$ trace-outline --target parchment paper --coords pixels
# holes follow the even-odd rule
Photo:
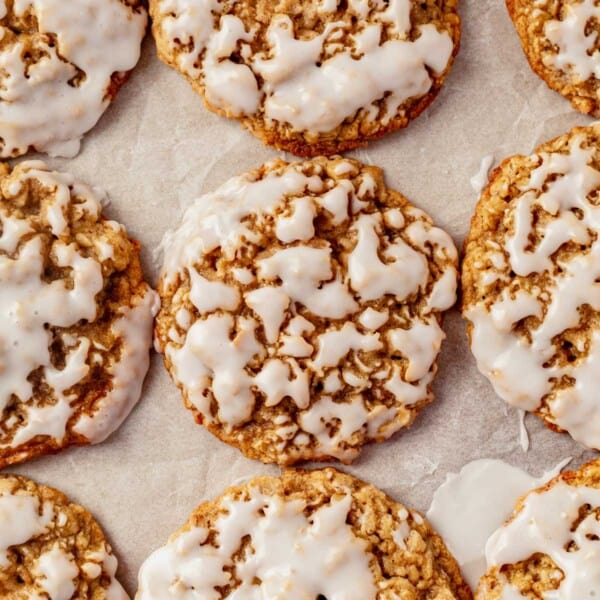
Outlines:
[[[462,245],[477,196],[469,182],[486,155],[494,154],[496,164],[510,154],[531,152],[538,143],[567,131],[572,125],[590,122],[531,73],[502,0],[462,0],[463,47],[443,90],[433,106],[407,129],[352,154],[358,159],[384,167],[388,183],[424,209]],[[120,560],[120,579],[131,594],[135,594],[137,572],[143,559],[183,523],[193,508],[242,477],[278,472],[277,468],[250,461],[194,423],[158,357],[154,353],[142,400],[121,429],[102,445],[69,450],[10,469],[56,487],[87,508],[99,519]],[[211,114],[180,75],[158,62],[151,37],[144,42],[142,59],[131,79],[95,130],[87,136],[81,154],[72,160],[42,158],[55,168],[71,171],[82,180],[107,189],[113,202],[106,212],[126,225],[130,233],[142,242],[146,274],[154,284],[159,270],[152,256],[166,229],[178,225],[183,205],[233,176],[278,155],[235,124]],[[383,444],[369,446],[353,466],[345,469],[387,491],[392,497],[424,512],[434,491],[449,472],[476,458],[498,457],[538,474],[566,456],[573,456],[575,466],[593,455],[568,437],[548,431],[535,416],[526,418],[532,446],[525,454],[519,444],[517,414],[500,400],[476,369],[459,314],[451,310],[444,324],[448,337],[439,360],[439,373],[435,385],[436,401],[421,414],[412,429]]]

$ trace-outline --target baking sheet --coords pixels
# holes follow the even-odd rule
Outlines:
[[[462,49],[444,89],[433,106],[407,129],[350,155],[385,168],[387,182],[428,212],[462,244],[477,197],[470,184],[484,156],[493,155],[495,165],[511,153],[530,153],[538,143],[591,120],[571,110],[568,101],[551,91],[530,71],[502,0],[462,0],[463,36]],[[101,522],[120,560],[119,578],[131,594],[135,593],[137,572],[143,559],[181,525],[196,505],[217,495],[228,485],[243,477],[279,472],[277,468],[250,461],[194,423],[158,357],[154,353],[142,400],[120,430],[101,446],[73,449],[9,469],[56,487],[89,509]],[[237,125],[209,113],[182,77],[157,61],[153,40],[146,39],[140,64],[96,129],[86,137],[81,155],[72,160],[44,158],[52,167],[70,171],[83,180],[106,189],[112,201],[107,214],[123,222],[143,244],[143,259],[147,275],[154,284],[159,270],[152,256],[166,229],[178,225],[182,208],[201,193],[209,191],[230,177],[278,156]],[[484,457],[502,458],[537,475],[568,455],[576,465],[593,456],[565,435],[554,434],[531,415],[526,420],[532,444],[527,454],[520,448],[518,414],[496,397],[487,381],[478,373],[467,345],[464,325],[457,311],[451,311],[444,324],[448,337],[439,360],[439,373],[435,385],[436,401],[421,414],[412,429],[383,444],[369,446],[348,471],[372,483],[409,506],[426,511],[433,492],[449,471],[457,471],[468,461]]]

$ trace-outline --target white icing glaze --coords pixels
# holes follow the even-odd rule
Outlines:
[[[382,344],[379,338],[379,334],[361,334],[353,323],[345,323],[341,329],[328,331],[318,335],[318,352],[312,364],[317,371],[321,372],[324,368],[337,366],[341,359],[347,356],[351,350],[368,352],[382,348]]]
[[[73,0],[68,6],[61,0],[16,0],[12,9],[18,17],[31,10],[37,21],[40,33],[56,35],[56,44],[51,44],[43,34],[35,38],[34,45],[44,56],[27,69],[23,57],[24,47],[21,41],[10,42],[0,53],[0,137],[3,141],[0,153],[2,157],[24,154],[31,147],[54,155],[73,156],[79,151],[81,137],[95,125],[109,104],[108,92],[113,74],[132,70],[139,58],[141,42],[145,32],[147,17],[144,10],[135,11],[118,0]],[[79,74],[78,68],[86,74],[78,86],[68,83]]]
[[[49,504],[45,504],[40,512],[40,504],[38,498],[33,496],[2,493],[0,497],[0,568],[8,566],[7,550],[12,546],[22,544],[35,537],[45,532],[53,517],[53,510]]]
[[[96,296],[103,288],[102,266],[95,258],[84,256],[75,246],[59,239],[51,239],[51,252],[55,265],[71,269],[72,286],[61,280],[47,282],[44,278],[43,237],[33,231],[27,222],[3,213],[0,249],[11,254],[0,256],[0,411],[4,411],[15,397],[22,405],[27,420],[17,428],[11,441],[2,445],[17,447],[40,435],[49,436],[59,441],[65,436],[67,423],[76,410],[76,396],[68,391],[88,375],[93,358],[92,341],[82,336],[59,334],[66,349],[65,364],[60,370],[52,365],[50,353],[53,336],[48,327],[69,327],[81,320],[94,321],[96,317]],[[75,431],[89,438],[89,442],[99,442],[120,425],[139,397],[143,378],[147,370],[153,316],[157,310],[157,295],[149,289],[142,301],[132,310],[123,310],[123,317],[113,324],[113,335],[124,340],[121,358],[108,368],[112,376],[112,388],[105,397],[99,399],[94,415],[81,417],[74,425]],[[102,195],[75,180],[71,175],[49,171],[41,162],[22,162],[15,170],[8,185],[17,194],[25,180],[36,180],[50,190],[43,212],[55,236],[66,235],[68,227],[65,215],[74,196],[79,202],[73,210],[84,211],[96,218],[100,216]],[[42,406],[32,402],[33,387],[29,379],[31,373],[39,368],[55,401]]]
[[[582,0],[576,3],[566,3],[562,8],[565,16],[560,20],[550,20],[545,25],[544,31],[546,36],[557,48],[558,52],[545,55],[543,59],[545,64],[573,74],[581,81],[587,80],[591,77],[600,77],[600,52],[594,48],[597,36],[594,30],[588,32],[587,26],[590,21],[600,19],[600,6],[593,0]]]
[[[485,547],[488,539],[508,518],[511,514],[517,499],[536,487],[543,485],[562,470],[571,459],[563,461],[537,479],[525,472],[501,460],[489,459],[480,459],[469,463],[463,467],[459,473],[449,473],[444,482],[435,492],[426,518],[443,538],[448,548],[459,563],[462,572],[472,589],[475,589],[480,578],[486,572]]]
[[[470,183],[473,190],[478,194],[480,194],[484,188],[488,180],[489,172],[493,164],[494,160],[494,155],[488,155],[482,158],[478,172],[470,179]]]
[[[333,599],[358,600],[375,599],[377,593],[364,542],[355,536],[346,521],[352,500],[350,494],[336,498],[307,517],[303,512],[306,505],[302,500],[285,500],[278,496],[266,496],[252,486],[245,501],[226,496],[219,502],[223,511],[213,526],[217,534],[218,548],[207,542],[208,530],[198,527],[188,530],[152,554],[142,565],[139,574],[138,600],[191,600],[198,597],[215,600],[221,596],[214,588],[232,582],[232,573],[239,584],[230,596],[238,599],[265,598],[297,600],[322,596]],[[232,557],[246,536],[252,549],[234,561]]]
[[[455,302],[457,252],[449,236],[427,223],[419,228],[408,219],[427,219],[421,211],[414,211],[405,219],[400,209],[387,209],[385,218],[373,211],[374,203],[361,197],[351,179],[324,180],[304,174],[302,162],[269,173],[259,180],[251,173],[233,179],[189,207],[178,230],[165,235],[162,281],[166,289],[189,276],[191,283],[190,300],[201,315],[193,316],[186,308],[178,308],[164,350],[172,366],[173,377],[184,388],[187,398],[206,423],[220,423],[229,431],[249,420],[259,394],[267,406],[276,406],[287,396],[300,410],[294,427],[287,421],[277,432],[283,439],[296,446],[307,432],[318,442],[316,453],[351,460],[358,450],[344,448],[343,440],[357,432],[383,439],[407,424],[410,414],[395,407],[383,411],[374,406],[367,410],[362,396],[369,393],[372,379],[381,380],[385,393],[393,395],[398,404],[413,405],[430,397],[429,391],[443,334],[432,311],[444,310]],[[412,318],[383,339],[379,330],[393,318],[393,309],[372,307],[369,302],[396,302],[422,294],[426,299],[423,319]],[[252,264],[255,276],[249,278],[214,272],[214,263],[204,257],[216,251],[225,259],[234,260],[256,246],[262,248]],[[333,245],[315,233],[316,220],[337,226],[345,223],[356,242],[343,259],[333,253]],[[319,399],[310,406],[309,388],[314,377],[324,380],[324,393],[341,396]],[[381,367],[381,359],[392,353],[405,357],[407,368]],[[333,167],[342,177],[359,175],[356,163],[340,162]],[[434,279],[427,262],[432,253],[448,263]],[[366,198],[376,193],[374,179],[369,184]],[[283,244],[266,242],[269,231]],[[409,228],[410,245],[402,235]],[[372,176],[361,173],[362,184]],[[178,302],[187,300],[176,292]]]
[[[569,432],[575,439],[591,447],[600,448],[600,416],[596,396],[600,358],[600,335],[594,332],[583,357],[563,365],[550,362],[558,349],[553,341],[556,336],[581,324],[581,307],[588,305],[594,310],[600,310],[600,242],[595,238],[600,226],[600,208],[588,200],[589,194],[600,187],[600,173],[590,165],[594,148],[584,149],[582,135],[571,139],[569,153],[540,154],[538,167],[533,170],[528,181],[521,185],[522,195],[515,200],[506,219],[512,219],[514,232],[506,238],[507,262],[492,251],[491,272],[500,274],[489,281],[500,279],[509,268],[522,278],[537,273],[548,273],[551,281],[544,291],[534,288],[530,291],[506,286],[496,301],[489,306],[483,302],[467,307],[464,315],[472,322],[471,345],[480,370],[489,378],[498,394],[511,405],[530,411],[537,410],[546,396],[553,422]],[[555,266],[554,253],[570,242],[586,246],[585,251]],[[514,330],[515,325],[530,315],[542,320],[530,328],[531,338],[526,338]],[[548,219],[542,227],[534,225],[533,213],[540,209]],[[554,391],[554,381],[569,377],[575,383]],[[535,231],[542,240],[533,247],[530,240]]]
[[[519,426],[519,441],[522,451],[526,453],[529,449],[530,443],[529,434],[526,425],[525,420],[527,412],[521,409],[517,409],[518,420]]]
[[[389,310],[377,311],[370,307],[369,307],[359,316],[359,321],[362,326],[369,330],[375,331],[384,325],[389,319]]]
[[[73,579],[77,577],[79,573],[79,569],[75,563],[73,555],[62,550],[57,543],[52,548],[39,556],[32,569],[33,574],[37,577],[38,584],[49,596],[51,600],[71,600],[76,588]]]
[[[440,350],[445,335],[438,323],[434,318],[427,323],[416,321],[410,329],[391,329],[388,334],[392,347],[404,355],[408,361],[405,377],[407,382],[415,382],[424,377],[431,369]]]
[[[41,506],[38,497],[21,490],[11,491],[3,487],[0,491],[0,571],[10,565],[7,551],[14,546],[24,545],[58,527],[64,527],[66,523],[66,514],[48,500]],[[57,540],[54,545],[40,554],[31,565],[32,581],[22,584],[27,587],[23,592],[30,598],[37,600],[48,597],[52,600],[70,600],[76,591],[75,580],[82,576],[67,542]],[[129,600],[128,596],[116,579],[117,560],[106,545],[99,551],[89,551],[84,555],[87,562],[83,564],[81,570],[88,579],[97,579],[102,576],[108,578],[109,584],[105,596],[107,600]]]
[[[409,294],[413,293],[426,283],[428,276],[428,269],[426,257],[416,251],[400,238],[386,248],[382,253],[387,260],[384,264],[379,256],[381,240],[378,231],[382,216],[378,214],[359,215],[355,225],[355,229],[357,236],[357,243],[348,260],[348,267],[351,286],[363,300],[373,300],[379,298],[385,294],[394,294],[400,300],[405,299]]]
[[[112,326],[112,333],[122,344],[121,353],[118,360],[110,366],[109,372],[112,377],[112,389],[97,402],[94,413],[90,416],[82,415],[74,425],[73,430],[87,438],[90,443],[95,444],[102,442],[123,423],[141,396],[143,382],[149,367],[149,350],[152,340],[153,320],[159,309],[159,301],[157,293],[148,288],[144,296],[138,299],[133,307],[123,307],[120,311],[122,315]]]
[[[202,80],[208,101],[228,115],[239,117],[256,113],[260,107],[267,121],[287,122],[294,130],[318,133],[330,131],[361,110],[371,122],[379,112],[378,102],[383,104],[381,120],[386,125],[406,100],[427,94],[433,85],[429,70],[439,74],[447,68],[453,51],[453,42],[448,32],[439,32],[433,24],[419,25],[417,40],[409,41],[411,0],[374,0],[369,4],[363,0],[352,1],[345,10],[354,14],[363,25],[358,32],[348,34],[348,42],[340,41],[348,27],[346,23],[329,18],[322,32],[309,39],[297,39],[291,18],[281,13],[273,17],[266,33],[267,50],[253,54],[248,43],[256,40],[256,31],[246,29],[238,17],[223,14],[225,4],[219,0],[160,0],[157,11],[161,17],[160,34],[172,50],[179,47],[178,66],[187,76]],[[331,14],[337,9],[337,2],[328,0],[321,4],[321,15]],[[243,63],[231,61],[231,54],[238,47]],[[394,35],[382,42],[384,26]],[[261,78],[262,86],[258,87],[257,77]]]
[[[203,314],[209,313],[220,307],[226,310],[234,310],[239,306],[240,300],[239,292],[237,288],[229,286],[217,281],[210,281],[202,276],[195,269],[190,269],[191,288],[190,293],[190,298],[195,307]]]
[[[546,594],[546,597],[558,600],[569,600],[575,598],[594,598],[600,587],[600,525],[595,512],[600,506],[600,489],[584,486],[574,487],[561,480],[554,483],[548,490],[531,492],[525,499],[522,507],[511,520],[493,534],[486,545],[486,556],[488,568],[511,564],[528,559],[537,553],[549,556],[564,575],[557,590]],[[520,594],[516,588],[512,588],[507,597],[526,598],[525,594]],[[580,508],[589,504],[590,514],[581,519]]]

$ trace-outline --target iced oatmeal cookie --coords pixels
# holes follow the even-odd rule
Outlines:
[[[433,101],[447,76],[459,47],[460,27],[456,0],[314,0],[307,2],[284,0],[231,1],[227,0],[149,0],[159,56],[165,63],[181,72],[203,98],[208,108],[221,115],[238,120],[265,143],[301,156],[329,155],[364,145],[369,140],[406,126]]]
[[[573,107],[584,113],[600,117],[600,3],[596,0],[506,0],[509,13],[520,37],[523,49],[532,68],[551,88],[569,99]]]
[[[537,414],[552,428],[569,432],[574,439],[592,448],[600,449],[600,402],[597,394],[600,383],[600,223],[600,124],[586,128],[575,128],[570,133],[542,145],[530,156],[515,156],[506,160],[494,172],[478,204],[466,242],[462,273],[462,311],[467,320],[472,349],[480,369],[492,383],[497,393],[509,404]]]
[[[153,316],[158,308],[158,298],[144,281],[138,257],[139,245],[128,238],[123,226],[102,216],[103,193],[79,182],[71,175],[52,171],[39,161],[21,162],[13,171],[4,163],[0,164],[0,468],[39,455],[57,451],[67,446],[101,442],[121,424],[139,398],[144,377],[148,368]]]
[[[10,600],[70,600],[74,598],[93,600],[128,600],[128,596],[115,577],[117,561],[100,527],[89,513],[82,507],[72,503],[59,491],[36,483],[23,477],[10,475],[0,475],[0,597]]]
[[[45,152],[53,155],[74,156],[79,150],[82,136],[96,124],[139,59],[141,43],[147,26],[147,14],[140,0],[0,0],[0,158],[15,157],[31,151]]]
[[[476,595],[477,600],[543,600],[551,598],[557,600],[594,599],[600,589],[600,564],[598,558],[600,551],[600,461],[596,460],[576,471],[563,473],[544,486],[529,493],[518,501],[513,515],[508,522],[494,533],[487,543],[486,552],[488,571],[481,580]]]
[[[459,568],[442,541],[420,514],[395,502],[373,486],[330,468],[319,471],[287,471],[280,477],[259,477],[242,486],[229,488],[219,499],[200,505],[181,529],[147,559],[140,570],[137,600],[164,600],[185,598],[192,594],[205,598],[338,598],[348,600],[471,600],[471,592],[463,580]]]
[[[440,326],[442,312],[454,305],[457,279],[457,251],[450,237],[400,194],[386,188],[380,169],[337,157],[297,163],[276,161],[233,179],[189,206],[180,228],[164,237],[165,258],[159,286],[163,307],[157,318],[156,339],[167,367],[197,420],[221,439],[241,449],[249,457],[282,464],[333,458],[350,463],[367,441],[382,441],[411,424],[420,410],[432,400],[431,386],[444,333]]]

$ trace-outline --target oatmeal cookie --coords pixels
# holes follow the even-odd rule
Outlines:
[[[457,276],[457,251],[450,237],[400,194],[386,188],[380,169],[337,157],[296,163],[276,161],[233,179],[189,206],[180,228],[164,237],[165,258],[159,286],[163,306],[157,318],[156,339],[167,367],[197,420],[221,439],[241,449],[249,457],[282,464],[333,458],[350,463],[367,441],[383,441],[402,428],[409,426],[423,406],[432,400],[431,385],[442,340],[441,313],[454,304]]]
[[[304,598],[342,598],[346,600],[468,600],[472,597],[456,563],[439,537],[421,515],[393,501],[379,490],[353,477],[330,468],[317,471],[287,471],[280,477],[261,477],[241,486],[229,488],[218,500],[201,504],[181,529],[147,559],[140,570],[137,600],[166,600],[186,597],[191,591],[200,597],[216,599],[250,597],[299,599]]]
[[[563,473],[542,487],[529,493],[518,501],[512,518],[491,536],[486,548],[488,571],[481,580],[475,597],[479,600],[542,600],[546,599],[567,600],[594,598],[600,589],[600,567],[598,559],[600,551],[600,460],[594,460],[577,471]]]
[[[70,600],[74,598],[84,598],[88,600],[128,600],[128,596],[115,577],[117,561],[100,527],[87,510],[73,503],[59,491],[36,483],[23,477],[11,475],[0,475],[0,597],[10,600]]]
[[[472,349],[480,369],[491,381],[497,393],[509,404],[535,413],[554,429],[568,431],[574,439],[592,448],[600,449],[600,403],[597,393],[600,383],[600,248],[600,125],[575,129],[563,136],[542,145],[530,156],[515,156],[506,160],[494,172],[478,204],[465,245],[465,255],[462,269],[463,313],[467,320]]]
[[[101,442],[121,424],[139,398],[144,377],[148,369],[153,317],[157,310],[158,297],[144,281],[138,257],[139,245],[128,238],[123,226],[102,216],[103,194],[75,180],[71,175],[52,171],[39,161],[20,162],[11,172],[9,165],[0,163],[0,467],[69,446]]]
[[[53,155],[74,156],[79,150],[82,136],[96,124],[139,59],[141,43],[147,26],[147,14],[140,0],[0,0],[0,158],[15,157],[31,151],[46,152]]]
[[[365,145],[366,141],[404,127],[433,101],[447,76],[459,47],[460,21],[457,11],[458,0],[313,0],[309,2],[282,0],[231,1],[227,0],[150,0],[153,29],[160,59],[184,75],[212,111],[237,120],[265,143],[301,156],[329,155]]]
[[[524,52],[534,72],[546,82],[548,86],[569,99],[573,107],[584,113],[600,117],[600,4],[595,0],[506,0],[509,13],[520,37]]]

